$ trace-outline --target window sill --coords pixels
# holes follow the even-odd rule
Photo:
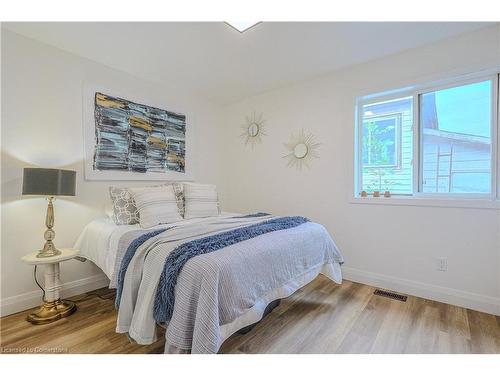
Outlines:
[[[354,204],[386,205],[418,206],[423,207],[463,208],[484,209],[500,209],[500,202],[499,200],[472,198],[467,199],[453,198],[429,198],[409,196],[391,196],[389,199],[382,196],[378,198],[370,197],[352,197],[349,203]]]

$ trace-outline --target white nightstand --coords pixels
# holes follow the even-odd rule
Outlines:
[[[45,299],[43,305],[34,313],[28,315],[27,320],[33,324],[44,324],[49,323],[70,315],[76,311],[76,306],[73,302],[60,299],[59,292],[61,287],[60,278],[59,263],[68,260],[75,258],[79,253],[78,249],[65,248],[60,250],[61,254],[50,257],[37,258],[38,251],[27,255],[21,258],[22,261],[30,265],[44,265],[44,281]]]

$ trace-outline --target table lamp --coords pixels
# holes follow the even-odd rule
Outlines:
[[[55,256],[62,253],[54,246],[55,231],[52,229],[54,225],[54,214],[53,201],[56,196],[75,196],[76,184],[76,171],[57,169],[35,168],[24,168],[23,173],[23,178],[22,195],[38,195],[47,196],[48,204],[45,223],[47,228],[44,235],[46,241],[44,247],[36,256],[40,258]]]

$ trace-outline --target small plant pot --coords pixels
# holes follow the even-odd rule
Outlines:
[[[384,194],[385,199],[386,198],[390,198],[391,196],[391,195],[390,191],[385,191]]]
[[[373,193],[373,197],[380,197],[380,192],[378,191],[374,191]]]
[[[367,195],[368,195],[366,191],[363,190],[360,194],[361,197],[367,197]]]

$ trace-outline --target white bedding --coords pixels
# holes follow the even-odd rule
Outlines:
[[[122,235],[130,231],[141,229],[139,224],[131,225],[116,225],[110,217],[95,219],[86,226],[75,243],[74,247],[80,250],[80,256],[89,260],[96,264],[107,276],[111,280],[113,275],[118,247],[118,242]],[[161,225],[154,228],[166,227]]]
[[[117,325],[117,332],[126,333],[139,344],[149,345],[158,339],[156,321],[167,321],[166,339],[167,351],[172,353],[171,347],[196,353],[216,353],[225,338],[248,323],[254,323],[260,319],[264,307],[274,299],[286,297],[321,273],[339,284],[342,280],[340,266],[343,261],[341,254],[325,228],[317,223],[307,222],[286,229],[273,231],[230,244],[220,249],[191,257],[179,272],[175,287],[175,304],[171,318],[161,314],[165,306],[157,305],[157,292],[167,258],[181,244],[239,228],[244,228],[268,221],[271,217],[222,217],[218,216],[188,227],[172,228],[147,240],[137,248],[126,269],[121,288]],[[155,310],[160,312],[159,319],[155,314]]]
[[[93,220],[86,226],[73,247],[80,250],[80,256],[91,261],[99,267],[106,275],[111,280],[113,276],[118,249],[119,240],[125,233],[142,229],[139,224],[129,225],[117,225],[110,217],[104,217]],[[154,230],[168,227],[173,225],[178,226],[188,225],[205,220],[207,218],[195,218],[191,219],[185,219],[173,224],[164,225],[160,225],[147,229]],[[220,216],[233,215],[237,214],[224,212]]]
[[[116,246],[111,246],[111,238],[120,238],[119,232],[122,234],[139,226],[137,225],[116,225],[112,219],[106,217],[93,220],[85,227],[76,242],[74,247],[80,250],[80,256],[94,262],[106,275],[110,280],[112,275],[114,266],[114,258],[113,253],[116,254]]]
[[[260,250],[275,249],[277,254],[289,249],[286,253],[297,252],[296,256],[290,256],[287,264],[284,258],[272,263],[274,270],[281,262],[285,271],[300,266],[307,272],[299,273],[281,285],[267,291],[264,296],[253,301],[252,307],[243,311],[232,321],[215,322],[218,337],[208,352],[216,352],[221,343],[239,329],[256,322],[261,318],[266,306],[274,300],[287,297],[298,289],[311,281],[320,273],[325,275],[337,283],[342,283],[340,261],[320,263],[313,267],[305,266],[306,260],[313,259],[316,252],[327,255],[332,252],[337,253],[337,258],[341,257],[340,253],[324,228],[314,223],[308,223],[296,228],[287,230],[288,236],[279,231],[260,236],[231,246],[247,255]],[[80,250],[80,256],[90,260],[103,270],[110,280],[116,279],[114,274],[118,268],[115,263],[120,262],[123,256],[123,249],[119,249],[119,244],[123,245],[121,238],[129,232],[142,230],[139,225],[116,225],[111,218],[100,218],[94,220],[86,226],[74,246]],[[135,326],[128,324],[120,324],[120,318],[117,322],[117,332],[126,333],[139,344],[147,345],[156,340],[154,319],[150,328],[145,317],[152,317],[152,309],[148,308],[144,311],[143,307],[152,305],[138,298],[131,300],[132,306],[141,306],[140,311],[132,311],[131,317],[135,317]],[[193,218],[166,225],[161,225],[148,229],[148,231],[167,227],[182,227],[200,223],[202,228],[207,225],[213,225],[214,218]],[[139,273],[146,275],[152,274],[150,264],[164,264],[164,259],[158,262],[154,255],[166,246],[165,245],[155,247],[155,251],[148,252],[148,265]],[[203,352],[196,348],[186,347],[170,340],[168,336],[164,352],[190,352],[192,348],[196,352]],[[225,265],[228,261],[220,262],[225,252],[232,253],[230,246],[215,252],[192,259],[197,259],[213,257],[218,259],[214,264]],[[138,290],[145,290],[153,296],[158,280],[148,283],[141,277],[142,282],[131,289]],[[175,327],[183,327],[179,322],[179,312],[168,325],[169,331],[175,331]],[[122,296],[119,312],[121,318],[128,311]],[[294,246],[290,250],[290,235],[296,232],[298,237],[293,240]],[[176,294],[176,310],[182,301],[181,296]],[[218,218],[230,217],[239,214],[223,213]],[[135,274],[127,268],[127,278]],[[224,286],[225,290],[232,293],[229,284]],[[190,228],[177,228],[182,231],[193,230]],[[138,234],[131,233],[127,235],[132,238]],[[314,232],[321,234],[319,238],[314,236]],[[190,290],[185,284],[181,289]],[[298,262],[294,261],[295,258],[304,260]],[[147,243],[140,248],[146,248]]]

